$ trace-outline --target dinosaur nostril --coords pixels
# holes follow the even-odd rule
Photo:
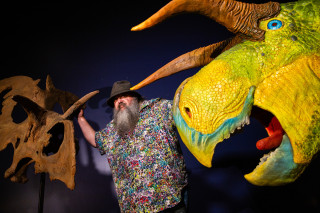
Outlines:
[[[192,114],[189,108],[187,107],[185,107],[185,111],[190,118],[192,118]]]

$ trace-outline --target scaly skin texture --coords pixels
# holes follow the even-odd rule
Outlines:
[[[225,123],[238,116],[242,111],[250,88],[255,88],[253,105],[270,112],[277,118],[289,139],[292,147],[293,161],[287,164],[293,165],[284,177],[277,177],[274,169],[269,169],[277,166],[276,163],[271,166],[264,164],[255,173],[245,176],[249,181],[258,185],[278,185],[294,181],[303,171],[305,167],[319,150],[320,136],[320,0],[306,0],[282,4],[280,14],[276,17],[260,22],[260,28],[266,31],[264,40],[258,42],[246,41],[233,47],[220,55],[196,74],[187,80],[183,84],[177,91],[175,101],[179,110],[175,109],[174,114],[180,134],[184,142],[197,159],[203,164],[210,167],[215,145],[226,137],[224,136],[218,137],[214,136],[215,140],[209,140],[196,141],[193,131],[209,138],[221,131],[231,131],[222,127]],[[268,23],[278,19],[283,25],[278,29],[268,29]],[[274,176],[273,180],[265,180],[267,170]],[[275,159],[281,159],[279,154]]]

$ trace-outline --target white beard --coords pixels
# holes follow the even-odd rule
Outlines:
[[[123,102],[118,105],[124,104],[124,108],[122,110],[118,110],[114,107],[114,114],[113,116],[115,128],[117,132],[120,136],[124,136],[127,132],[133,131],[139,119],[139,115],[140,115],[139,111],[140,105],[137,99],[138,98],[134,98],[131,104],[127,105]]]

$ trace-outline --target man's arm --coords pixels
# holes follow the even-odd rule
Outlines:
[[[95,147],[97,146],[95,140],[95,131],[87,121],[84,116],[84,114],[83,109],[81,109],[78,115],[78,122],[82,132],[84,136],[87,141],[91,146]]]

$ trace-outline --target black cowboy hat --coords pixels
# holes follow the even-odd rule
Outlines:
[[[141,99],[141,95],[137,92],[133,90],[130,90],[131,86],[132,87],[130,82],[125,80],[121,80],[123,81],[118,81],[113,84],[113,85],[109,99],[107,100],[107,104],[113,108],[114,107],[114,103],[115,97],[121,94],[125,94],[123,93],[129,94],[133,96],[135,96],[139,98],[137,99]]]

